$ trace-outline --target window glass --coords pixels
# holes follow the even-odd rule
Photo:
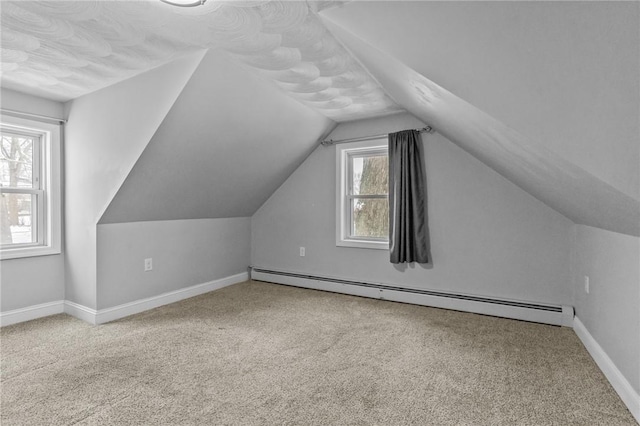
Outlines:
[[[352,157],[352,195],[359,195],[388,194],[388,155],[354,156]]]
[[[6,132],[3,132],[1,136],[0,157],[0,184],[2,187],[25,188],[30,188],[37,187],[38,183],[34,179],[34,138],[30,136],[19,135]]]
[[[387,240],[388,238],[389,212],[388,199],[369,198],[365,199],[357,198],[352,199],[352,225],[351,236],[358,238],[377,238]]]
[[[30,194],[8,193],[2,193],[0,201],[1,205],[0,210],[2,213],[2,232],[0,241],[2,245],[17,244],[31,244],[37,242],[36,235],[36,228],[37,221],[35,217],[35,209],[36,203],[35,196]]]

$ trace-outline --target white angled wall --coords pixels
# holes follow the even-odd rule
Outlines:
[[[66,127],[65,144],[65,189],[66,249],[67,253],[66,274],[66,299],[92,309],[96,309],[96,229],[99,219],[178,96],[202,57],[199,53],[181,59],[130,79],[69,102],[67,106],[69,122]]]

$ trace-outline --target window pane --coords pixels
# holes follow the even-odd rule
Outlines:
[[[352,201],[352,237],[371,237],[388,239],[389,210],[388,205],[388,200],[379,198],[375,199],[367,199],[355,198]]]
[[[0,241],[2,245],[13,244],[26,244],[36,242],[36,224],[33,219],[34,217],[33,213],[36,206],[36,196],[29,194],[3,193],[0,196],[0,220],[1,236]]]
[[[380,155],[378,156],[371,156],[351,157],[352,161],[352,195],[386,195],[388,192],[388,155]]]
[[[0,186],[7,187],[30,188],[37,187],[33,181],[33,159],[34,137],[15,135],[8,133],[3,133],[1,137],[0,164]]]

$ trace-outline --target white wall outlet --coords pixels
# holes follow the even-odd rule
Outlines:
[[[144,260],[144,271],[147,272],[152,270],[153,268],[152,258],[148,258]]]
[[[584,276],[584,285],[585,291],[588,295],[590,292],[590,281],[589,276]]]
[[[299,253],[300,257],[305,257],[306,253],[305,247],[300,247],[299,249]]]

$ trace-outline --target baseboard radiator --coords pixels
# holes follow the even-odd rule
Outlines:
[[[292,272],[251,267],[251,276],[253,280],[340,293],[372,298],[462,311],[515,319],[562,326],[572,327],[574,314],[572,306],[551,305],[503,299],[499,299],[473,295],[436,291],[424,289],[391,286],[379,283],[366,282]]]

